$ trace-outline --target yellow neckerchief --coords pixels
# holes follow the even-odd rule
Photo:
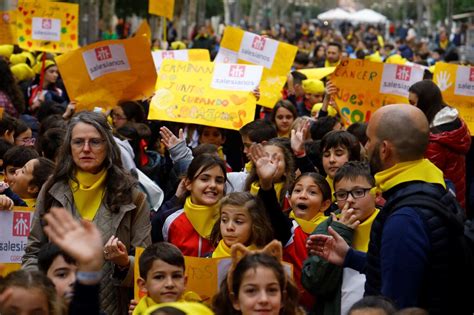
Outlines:
[[[27,205],[27,207],[31,208],[35,208],[36,200],[36,198],[22,198],[22,199]]]
[[[217,247],[216,248],[212,254],[212,258],[224,258],[231,257],[231,249],[225,244],[224,240],[220,240]],[[251,246],[247,246],[247,249],[252,251],[257,250],[257,247],[254,245],[249,245]]]
[[[446,189],[446,185],[444,180],[442,171],[427,159],[421,159],[413,161],[399,163],[390,168],[380,172],[375,175],[376,187],[376,191],[384,192],[402,183],[413,181],[421,181],[434,184],[440,184]]]
[[[274,183],[273,186],[275,190],[277,197],[278,200],[280,200],[280,195],[284,185],[284,182],[277,182],[279,183]],[[250,193],[255,196],[257,196],[259,191],[260,187],[258,182],[253,182],[251,185],[250,189]]]
[[[449,41],[450,40],[446,39],[443,41],[440,40],[439,42],[440,48],[444,49],[444,50],[448,47],[449,43]]]
[[[244,167],[244,168],[247,173],[250,173],[252,169],[253,163],[250,161],[246,163]]]
[[[382,36],[381,35],[377,35],[377,41],[380,47],[384,47],[384,40]]]
[[[283,134],[278,133],[278,138],[290,138],[290,132]]]
[[[367,252],[370,239],[370,233],[373,222],[378,214],[380,210],[376,208],[373,213],[363,222],[355,229],[353,238],[352,247],[358,251]]]
[[[225,161],[226,159],[226,157],[223,151],[223,147],[221,146],[220,145],[217,149],[217,152],[220,158]]]
[[[306,234],[311,234],[321,222],[325,221],[328,217],[324,215],[324,212],[319,212],[309,221],[295,216],[293,209],[290,213],[289,217],[295,220]]]
[[[91,221],[93,220],[99,208],[102,201],[105,190],[105,181],[107,173],[105,168],[98,173],[94,174],[77,170],[75,175],[79,183],[79,185],[73,181],[68,181],[73,194],[75,206],[82,218]]]
[[[202,303],[182,301],[178,301],[176,302],[172,302],[162,303],[158,305],[149,308],[143,315],[149,315],[158,313],[162,314],[163,313],[158,311],[162,309],[162,308],[169,307],[176,309],[187,315],[212,315],[215,313],[209,309],[206,305]]]
[[[333,179],[331,178],[327,175],[326,178],[325,178],[329,185],[331,190],[331,201],[334,203],[336,200],[334,196],[334,190]]]
[[[324,66],[325,68],[330,67],[336,67],[340,64],[340,60],[335,63],[330,63],[326,58]]]
[[[163,303],[156,303],[153,299],[148,296],[143,296],[145,297],[141,298],[139,302],[135,308],[133,312],[133,315],[140,315],[145,314],[146,310],[151,307]],[[201,297],[199,295],[192,291],[186,291],[177,302],[199,302],[201,301]]]
[[[192,225],[201,237],[205,238],[209,238],[213,227],[219,215],[219,208],[217,203],[213,206],[206,206],[193,204],[190,196],[186,198],[184,206],[184,212]]]

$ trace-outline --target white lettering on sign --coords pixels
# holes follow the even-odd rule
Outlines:
[[[273,65],[274,59],[279,45],[278,41],[268,38],[263,37],[249,32],[244,32],[243,38],[241,44],[238,54],[238,58],[255,64],[264,66],[266,68],[271,69]]]
[[[83,52],[83,58],[88,72],[91,80],[93,80],[106,74],[111,73],[130,70],[130,66],[125,50],[124,46],[120,44],[114,44],[110,45],[102,46],[92,49]]]
[[[462,96],[474,96],[474,67],[462,66],[458,66],[456,73],[456,78],[454,94]]]
[[[214,67],[213,77],[211,83],[211,87],[217,89],[225,90],[248,91],[252,91],[259,85],[263,71],[263,66],[232,64],[217,63]]]
[[[32,39],[35,40],[56,41],[60,41],[61,37],[61,19],[34,17],[32,19]]]
[[[419,81],[423,79],[424,70],[420,68],[417,68],[405,65],[389,64],[384,64],[384,68],[380,88],[380,93],[398,95],[404,97],[408,97],[408,90],[410,86]]]

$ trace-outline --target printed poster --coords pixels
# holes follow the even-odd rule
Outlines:
[[[34,0],[21,0],[18,2],[17,15],[17,29],[18,43],[21,48],[28,50],[43,51],[61,53],[73,50],[78,48],[78,33],[79,5],[74,3],[54,2]]]
[[[261,76],[255,76],[262,67],[249,65],[235,64],[226,64],[221,67],[211,62],[195,62],[164,59],[158,77],[155,94],[151,101],[148,119],[171,121],[204,125],[237,130],[254,119],[256,103],[255,97],[251,92],[260,81]]]
[[[443,100],[449,105],[456,108],[472,132],[474,128],[474,67],[438,62],[435,67],[433,80],[438,86],[442,92]]]
[[[335,70],[332,74],[330,80],[337,86],[338,91],[335,97],[335,101],[339,107],[344,120],[349,124],[357,122],[368,122],[373,112],[383,105],[392,104],[408,104],[408,86],[420,78],[418,71],[423,71],[403,65],[403,72],[397,72],[397,65],[386,64],[365,60],[351,59],[342,62]],[[388,69],[387,73],[384,69]],[[404,92],[403,88],[407,88]]]
[[[210,61],[210,55],[208,49],[192,49],[186,50],[162,50],[152,51],[153,60],[158,74],[162,63],[164,59],[171,59],[185,61]]]
[[[146,36],[138,36],[123,40],[112,40],[99,42],[56,57],[56,61],[60,72],[69,94],[70,99],[76,101],[78,110],[93,110],[96,106],[106,110],[111,109],[121,100],[140,100],[148,98],[153,95],[156,78],[153,61]]]
[[[171,20],[173,19],[174,7],[174,0],[149,0],[149,8],[148,12],[151,14],[157,15],[159,16],[163,16]]]
[[[215,63],[230,63],[253,64],[264,66],[260,87],[261,98],[257,103],[266,107],[273,108],[276,103],[281,97],[281,92],[286,82],[287,76],[290,71],[297,52],[297,47],[286,43],[281,42],[262,36],[241,30],[234,27],[226,27],[219,51],[215,59]]]
[[[34,209],[23,207],[15,207],[13,211],[5,210],[0,210],[0,264],[3,264],[4,269],[0,271],[0,276],[4,276],[9,273],[21,269],[21,259],[24,254],[27,242],[27,238],[29,234],[34,213],[33,214]]]

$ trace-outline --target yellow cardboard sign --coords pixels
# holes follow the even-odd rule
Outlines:
[[[403,103],[408,104],[408,87],[413,83],[422,78],[423,70],[417,69],[404,65],[389,65],[365,60],[353,59],[342,61],[332,74],[330,79],[337,87],[338,91],[334,99],[340,109],[344,120],[349,123],[362,122],[368,122],[373,112],[382,106],[389,104]],[[381,92],[384,85],[388,91],[392,88],[405,92],[407,96],[402,96],[403,93],[395,94]]]
[[[18,43],[21,48],[28,50],[42,51],[64,53],[78,48],[78,35],[79,5],[72,3],[52,2],[36,0],[19,0],[17,10],[17,29]]]
[[[16,11],[12,10],[10,11],[0,11],[0,45],[7,44],[17,44],[16,20]]]
[[[33,216],[34,208],[22,207],[14,207],[13,211],[0,210],[0,214],[1,218],[0,223],[0,229],[3,233],[7,233],[9,235],[2,235],[0,243],[2,255],[4,252],[8,256],[8,260],[4,260],[2,256],[2,261],[21,261],[21,258],[24,253],[24,246],[26,246],[26,239],[30,229]],[[10,273],[21,269],[21,262],[15,263],[1,263],[0,273],[0,277],[4,277]],[[23,215],[26,211],[28,215]]]
[[[76,101],[78,110],[91,110],[98,106],[104,109],[111,109],[121,100],[137,100],[149,98],[153,93],[156,80],[156,74],[147,38],[143,35],[123,40],[113,40],[98,42],[57,57],[56,61],[60,72],[67,89],[70,99]]]
[[[159,16],[163,16],[171,20],[173,19],[174,9],[174,0],[149,0],[149,8],[148,12],[151,14],[157,15]]]
[[[216,64],[209,62],[189,62],[170,59],[164,59],[160,71],[157,82],[155,95],[151,101],[148,119],[191,123],[237,130],[254,119],[256,103],[255,97],[249,92],[234,90],[227,90],[212,88],[213,76]]]
[[[470,130],[474,130],[474,67],[464,66],[439,62],[435,66],[433,80],[438,86],[442,92],[443,100],[448,104],[456,108]]]
[[[235,27],[226,27],[224,33],[219,52],[215,62],[224,62],[250,64],[258,64],[264,66],[260,89],[261,96],[258,103],[266,107],[273,108],[276,103],[281,97],[281,91],[286,81],[298,49],[297,47],[286,43],[280,42],[254,34],[249,32],[245,32]]]
[[[180,50],[158,50],[152,51],[153,58],[157,72],[159,72],[162,63],[164,59],[172,59],[186,61],[210,61],[210,55],[209,50],[205,49],[184,49]]]

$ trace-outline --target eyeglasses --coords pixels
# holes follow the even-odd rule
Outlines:
[[[22,143],[22,145],[28,146],[29,145],[31,146],[35,144],[36,140],[35,138],[31,137],[30,138],[18,139],[17,140]]]
[[[358,199],[364,197],[368,191],[369,191],[373,188],[356,188],[350,191],[343,191],[345,190],[338,191],[333,194],[337,201],[344,201],[348,199],[349,193],[354,199]]]
[[[78,149],[82,149],[85,145],[87,143],[91,149],[100,149],[105,141],[105,140],[97,138],[92,138],[87,140],[79,138],[75,139],[72,139],[71,141],[71,145],[76,148]]]

